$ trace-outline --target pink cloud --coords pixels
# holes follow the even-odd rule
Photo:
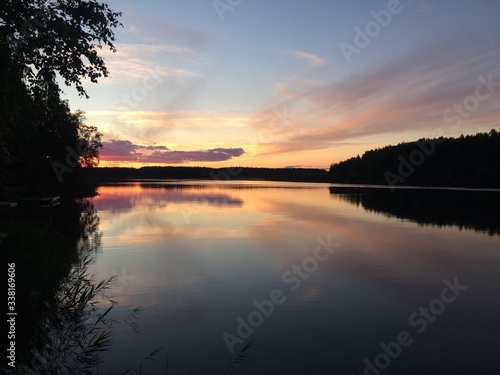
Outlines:
[[[294,50],[290,52],[295,56],[305,61],[309,64],[313,66],[317,66],[324,65],[328,62],[327,61],[320,57],[314,54],[298,50]]]
[[[212,162],[228,160],[242,155],[246,152],[241,148],[216,148],[204,150],[185,151],[177,150],[170,150],[168,147],[160,145],[138,145],[126,140],[119,140],[113,139],[103,143],[103,148],[100,154],[102,161],[123,162],[157,163],[166,164],[176,164],[192,162]]]
[[[358,73],[344,80],[309,87],[299,86],[291,82],[279,84],[279,91],[286,99],[274,107],[286,109],[293,120],[283,125],[271,143],[260,145],[260,155],[326,149],[368,137],[386,138],[388,143],[395,138],[403,141],[408,134],[429,137],[433,136],[433,130],[451,128],[455,123],[445,121],[443,117],[445,111],[475,93],[475,89],[479,83],[478,77],[492,75],[495,82],[500,82],[499,60],[500,56],[500,44],[497,42],[487,48],[472,37],[460,35],[454,39],[436,43],[430,43],[379,66]],[[500,90],[496,90],[485,100],[480,102],[478,108],[461,119],[463,124],[472,126],[477,131],[489,130],[493,119],[500,114],[497,104]],[[276,127],[276,119],[270,108],[257,112],[253,122],[257,131]],[[464,39],[472,39],[466,44],[476,46],[467,51],[463,47]]]

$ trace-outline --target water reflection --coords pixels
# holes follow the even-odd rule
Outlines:
[[[471,289],[435,324],[437,328],[419,336],[418,342],[385,373],[419,374],[424,373],[467,373],[471,362],[486,372],[487,367],[481,365],[485,358],[493,358],[499,340],[497,319],[500,302],[495,286],[500,282],[499,237],[457,228],[455,217],[463,218],[471,227],[495,229],[494,220],[474,222],[457,208],[451,213],[437,213],[444,226],[422,226],[411,220],[423,220],[421,214],[404,206],[413,204],[411,199],[401,201],[398,208],[407,220],[396,219],[391,201],[383,201],[376,207],[392,216],[365,209],[363,202],[379,202],[359,194],[329,194],[328,185],[268,184],[263,182],[209,183],[195,182],[156,187],[138,184],[103,186],[93,202],[99,211],[103,250],[92,270],[107,278],[112,270],[124,271],[130,278],[115,299],[120,303],[115,312],[118,318],[131,306],[144,306],[144,330],[140,340],[128,330],[118,327],[115,331],[117,345],[107,354],[103,372],[121,372],[124,358],[135,364],[154,347],[164,346],[174,373],[188,373],[192,370],[207,373],[221,373],[231,359],[222,337],[223,332],[235,333],[238,316],[247,317],[255,308],[253,301],[266,299],[274,288],[281,288],[288,298],[251,336],[256,361],[237,373],[316,373],[363,373],[363,358],[376,356],[381,341],[389,340],[402,329],[408,329],[408,316],[421,306],[427,305],[442,291],[444,279],[457,277]],[[281,276],[314,254],[318,239],[328,236],[341,246],[293,291]],[[225,202],[243,202],[239,204],[209,204],[198,199],[169,200],[170,193],[185,196],[226,196]],[[492,344],[470,349],[480,338]],[[161,364],[150,364],[149,372],[161,371]],[[463,331],[462,326],[474,326],[473,335]],[[122,206],[122,198],[127,199],[129,206]]]
[[[106,195],[95,198],[94,203],[98,209],[111,210],[114,212],[131,210],[136,206],[148,205],[154,207],[162,208],[170,204],[204,204],[216,206],[233,206],[238,207],[243,205],[244,201],[238,198],[235,198],[228,194],[217,192],[207,192],[204,185],[161,184],[143,183],[131,183],[125,184],[121,183],[103,187],[101,189],[106,189]]]
[[[329,188],[331,195],[337,195],[343,199],[356,205],[360,205],[368,211],[383,213],[389,217],[393,216],[398,218],[410,220],[423,225],[448,226],[455,226],[461,229],[472,229],[488,233],[492,235],[500,235],[500,229],[500,191],[487,191],[428,189],[397,189],[392,193],[390,189],[376,188],[362,188],[333,186]]]
[[[63,198],[60,205],[49,208],[34,205],[19,207],[9,213],[9,221],[0,219],[0,231],[8,234],[7,238],[2,241],[0,254],[4,264],[14,263],[16,271],[16,338],[16,370],[6,366],[7,373],[45,374],[85,373],[98,362],[100,352],[109,345],[108,332],[104,317],[96,325],[94,298],[106,288],[106,284],[99,285],[90,278],[86,271],[100,247],[99,218],[93,204],[87,199]],[[93,319],[95,325],[89,325],[87,319]]]

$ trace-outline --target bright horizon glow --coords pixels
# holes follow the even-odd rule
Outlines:
[[[81,109],[86,113],[87,124],[96,126],[104,135],[100,166],[138,167],[152,165],[170,165],[219,167],[303,167],[322,168],[378,147],[442,135],[452,137],[500,128],[500,42],[496,36],[500,3],[492,1],[475,3],[462,0],[451,3],[428,1],[333,2],[328,0],[286,2],[278,0],[241,2],[224,13],[217,12],[211,0],[197,2],[145,0],[139,4],[130,0],[112,0],[107,2],[113,10],[123,12],[123,28],[116,30],[117,53],[101,51],[111,75],[96,84],[85,84],[90,100],[79,98],[74,88],[63,88],[72,110]]]

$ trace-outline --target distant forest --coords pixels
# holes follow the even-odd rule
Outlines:
[[[328,182],[328,171],[321,169],[299,168],[253,168],[249,167],[223,168],[195,167],[169,166],[159,167],[143,167],[138,169],[132,168],[84,168],[82,171],[82,177],[87,180],[102,181],[119,181],[141,179],[196,179],[222,181],[229,180],[258,180],[281,181],[312,182]]]
[[[388,185],[392,187],[413,185],[418,186],[436,186],[500,188],[500,134],[495,129],[489,132],[451,138],[420,139],[414,142],[404,143],[368,151],[362,155],[331,165],[330,170],[303,168],[253,168],[249,167],[223,168],[168,166],[160,166],[136,168],[83,168],[81,175],[84,180],[101,181],[120,181],[142,179],[196,179],[225,181],[226,180],[255,180],[344,183]]]
[[[336,183],[381,184],[393,187],[400,185],[464,187],[483,188],[500,188],[500,135],[497,130],[492,130],[488,133],[482,133],[454,138],[419,139],[418,141],[400,144],[367,151],[362,155],[331,165],[329,175],[329,181]]]

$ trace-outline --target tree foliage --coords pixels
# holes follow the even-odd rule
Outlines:
[[[104,62],[103,50],[115,51],[113,28],[118,26],[121,13],[112,11],[109,7],[94,0],[5,0],[0,3],[0,81],[0,172],[0,183],[5,185],[20,184],[43,184],[57,182],[52,166],[55,162],[68,165],[68,153],[77,153],[77,164],[84,166],[97,166],[102,136],[95,127],[86,125],[83,112],[70,110],[68,103],[60,98],[61,89],[58,82],[62,80],[67,85],[75,87],[80,95],[88,97],[83,85],[85,81],[97,82],[100,77],[107,77],[108,71]]]
[[[396,185],[443,186],[478,187],[500,187],[500,135],[498,131],[492,130],[488,133],[481,133],[454,138],[422,139],[415,142],[401,143],[395,146],[388,146],[378,149],[366,151],[362,156],[354,157],[339,163],[332,164],[330,170],[330,181],[341,183],[383,184]]]
[[[103,58],[97,53],[106,47],[111,51],[116,51],[114,44],[115,36],[112,29],[120,25],[119,20],[121,13],[112,11],[107,4],[102,4],[94,0],[87,1],[77,0],[50,0],[46,1],[30,0],[25,1],[11,0],[4,0],[0,6],[0,38],[4,47],[9,50],[13,60],[22,69],[24,77],[31,88],[59,90],[56,80],[57,73],[67,85],[75,85],[80,95],[88,96],[82,84],[86,78],[95,83],[99,78],[109,76]]]
[[[84,119],[83,114],[80,112],[74,115],[78,116],[77,117],[79,141],[80,165],[83,167],[96,167],[99,162],[99,149],[102,148],[101,137],[102,139],[102,134],[98,132],[97,127],[93,126],[89,126],[85,125],[83,121]]]

